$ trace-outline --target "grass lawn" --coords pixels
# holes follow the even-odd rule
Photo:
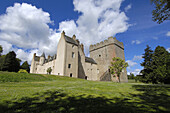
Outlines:
[[[122,83],[104,82],[100,82],[90,81],[79,79],[59,76],[45,75],[23,74],[12,73],[4,72],[0,72],[0,113],[27,112],[33,112],[39,113],[41,112],[45,113],[49,113],[53,112],[58,113],[62,112],[67,113],[73,112],[74,113],[130,113],[134,113],[153,112],[157,113],[166,112],[170,112],[170,85],[157,85],[138,83]],[[9,82],[14,79],[16,81]],[[18,80],[17,82],[17,78],[21,78]]]

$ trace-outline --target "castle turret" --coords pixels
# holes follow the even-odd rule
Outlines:
[[[34,53],[33,56],[32,63],[31,61],[30,73],[35,73],[35,67],[36,69],[35,62],[36,53]]]
[[[45,56],[44,51],[43,53],[40,57],[40,63],[39,61],[40,65],[43,65],[45,62]]]

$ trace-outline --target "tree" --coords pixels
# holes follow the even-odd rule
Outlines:
[[[153,21],[157,21],[158,24],[159,22],[159,24],[163,22],[165,20],[170,20],[170,1],[168,0],[151,0],[151,2],[155,5],[155,9],[152,11],[152,15]]]
[[[19,59],[16,58],[16,55],[14,51],[12,51],[8,53],[5,57],[4,61],[2,65],[2,71],[16,72],[18,72],[20,68],[20,64]]]
[[[0,46],[0,55],[1,57],[1,53],[3,52],[3,49],[1,45]]]
[[[2,55],[1,57],[0,55],[0,71],[2,71],[2,68],[4,61],[6,55]]]
[[[168,53],[164,47],[158,46],[156,48],[153,53],[149,46],[147,46],[146,50],[145,48],[145,53],[143,54],[144,62],[140,64],[145,68],[141,71],[142,75],[142,82],[146,82],[146,83],[150,82],[154,84],[161,83],[170,83],[170,53]]]
[[[21,69],[25,69],[28,73],[30,72],[30,68],[28,62],[26,61],[21,65]]]
[[[169,78],[170,78],[170,70],[169,72],[170,68],[170,64],[169,66],[170,62],[170,53],[168,53],[164,47],[158,46],[157,46],[153,54],[152,61],[153,75],[156,80],[152,80],[152,83],[156,81],[156,83],[160,82],[161,83],[165,83],[165,80]]]
[[[111,74],[112,74],[118,77],[119,83],[120,81],[120,77],[122,70],[126,68],[127,66],[128,68],[128,63],[123,60],[122,59],[118,57],[113,57],[115,58],[112,58],[111,66],[109,67],[110,69]]]
[[[50,66],[47,70],[47,74],[51,74],[52,70]]]
[[[140,63],[142,64],[140,65],[144,67],[143,71],[142,69],[140,73],[142,73],[143,79],[142,81],[147,83],[150,82],[150,77],[148,77],[153,75],[151,75],[153,71],[152,68],[152,58],[153,52],[149,46],[147,44],[147,48],[144,50],[145,52],[142,57],[143,59],[144,57],[144,62]]]
[[[128,79],[135,79],[135,77],[133,73],[129,73],[131,74],[126,76],[128,76]]]

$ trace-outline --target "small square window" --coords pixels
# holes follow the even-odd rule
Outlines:
[[[98,56],[101,57],[101,55]]]
[[[68,64],[68,68],[71,68],[71,64]]]

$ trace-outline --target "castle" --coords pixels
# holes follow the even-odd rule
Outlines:
[[[90,57],[86,57],[84,53],[84,47],[82,43],[81,45],[78,39],[77,40],[75,35],[72,36],[72,38],[65,35],[65,34],[64,30],[61,34],[61,37],[58,43],[57,48],[57,54],[51,57],[50,55],[46,60],[45,54],[44,53],[40,56],[36,56],[36,53],[34,53],[31,65],[30,73],[47,74],[47,69],[50,67],[52,70],[51,74],[56,75],[66,76],[85,79],[89,80],[98,81],[117,81],[116,77],[111,76],[109,69],[110,62],[111,62],[113,57],[119,57],[125,60],[124,53],[124,48],[123,43],[118,41],[116,38],[110,37],[108,39],[94,45],[90,45],[89,52],[90,50]],[[124,69],[121,74],[120,79],[121,82],[127,82],[127,74],[126,69]]]

